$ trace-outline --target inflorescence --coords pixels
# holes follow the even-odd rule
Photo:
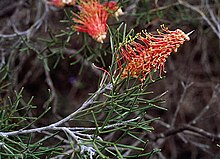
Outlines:
[[[141,82],[145,80],[148,74],[152,80],[151,74],[150,74],[152,70],[157,71],[155,70],[160,70],[160,77],[162,72],[165,72],[164,67],[167,57],[173,52],[177,52],[177,50],[180,46],[182,44],[186,41],[190,40],[189,36],[179,29],[174,30],[176,31],[171,31],[166,28],[162,24],[161,31],[157,30],[158,34],[156,35],[151,34],[144,31],[136,35],[134,39],[132,39],[125,43],[120,44],[119,49],[119,56],[117,57],[117,61],[119,68],[121,72],[121,78],[125,78],[129,76],[131,77],[138,78]]]

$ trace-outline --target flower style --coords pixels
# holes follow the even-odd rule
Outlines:
[[[158,29],[158,35],[156,35],[150,34],[145,31],[144,30],[142,34],[137,34],[135,38],[124,44],[122,44],[119,48],[119,52],[121,57],[122,58],[118,57],[117,61],[119,68],[122,72],[121,74],[121,78],[125,78],[129,76],[131,77],[138,78],[141,82],[145,80],[147,74],[148,76],[148,73],[151,79],[150,72],[153,70],[160,70],[160,77],[163,70],[164,73],[164,65],[166,61],[166,60],[171,53],[172,52],[177,52],[177,50],[184,41],[188,41],[190,40],[189,36],[179,29],[177,29],[174,31],[170,31],[162,25],[162,31],[161,33]],[[123,68],[122,66],[122,62],[124,66]]]
[[[57,7],[62,7],[60,8],[67,6],[65,5],[70,6],[74,6],[75,4],[75,0],[50,0],[49,3],[49,4],[53,5]]]
[[[79,32],[83,32],[87,33],[94,39],[98,42],[104,43],[103,42],[103,41],[106,37],[107,31],[107,27],[106,23],[108,16],[108,14],[104,6],[100,4],[101,3],[97,0],[89,0],[85,1],[81,0],[80,3],[80,11],[79,15],[73,13],[74,16],[73,20],[76,24],[77,25],[73,26],[74,29]]]

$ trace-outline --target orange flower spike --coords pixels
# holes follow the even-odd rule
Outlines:
[[[158,31],[158,35],[153,35],[146,32],[142,33],[146,36],[142,36],[140,33],[133,41],[127,43],[123,45],[119,48],[119,53],[121,54],[122,58],[121,63],[124,63],[124,68],[122,68],[122,65],[119,66],[120,70],[123,70],[121,77],[121,78],[125,78],[128,77],[128,73],[129,73],[131,77],[138,78],[141,82],[145,79],[147,74],[151,75],[149,74],[153,70],[160,70],[160,76],[164,71],[164,67],[166,60],[171,53],[172,52],[177,52],[178,47],[186,41],[190,40],[189,36],[179,29],[177,29],[174,31],[170,31],[162,25],[162,32]]]
[[[79,32],[83,32],[87,33],[94,39],[98,42],[104,43],[103,42],[103,41],[106,37],[107,31],[107,27],[106,23],[108,15],[108,14],[103,5],[100,4],[98,0],[91,0],[85,1],[81,0],[79,6],[80,4],[80,11],[79,15],[73,13],[74,16],[73,21],[76,23],[75,26],[73,26],[74,29]]]
[[[67,6],[74,6],[75,4],[75,0],[50,0],[48,3],[57,7],[62,7],[60,8]]]

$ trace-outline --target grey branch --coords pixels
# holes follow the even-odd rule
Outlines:
[[[107,84],[103,89],[102,87],[83,103],[81,107],[74,112],[72,113],[68,116],[61,120],[50,125],[38,128],[36,128],[25,130],[19,129],[21,130],[10,132],[0,132],[0,136],[5,136],[5,137],[9,136],[13,136],[21,134],[36,133],[36,132],[41,133],[42,131],[51,130],[63,130],[63,127],[57,127],[63,124],[71,119],[76,115],[82,110],[89,106],[89,105],[93,103],[94,99],[99,95],[106,91],[107,90],[111,90],[112,88],[112,84]]]
[[[213,141],[220,142],[220,135],[216,135],[206,131],[203,129],[189,125],[190,124],[186,124],[177,128],[174,128],[170,129],[163,133],[161,133],[155,136],[154,140],[158,140],[160,138],[165,138],[170,136],[175,135],[179,133],[181,133],[188,130],[189,131],[199,134],[202,136],[203,136],[212,140]]]

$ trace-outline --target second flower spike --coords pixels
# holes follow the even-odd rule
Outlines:
[[[117,16],[122,14],[122,13],[121,9],[117,6],[116,2],[109,2],[101,4],[99,0],[80,0],[79,3],[78,7],[79,9],[79,14],[73,13],[74,18],[73,16],[72,20],[74,21],[75,25],[72,26],[73,29],[79,32],[84,32],[88,34],[94,39],[98,42],[103,43],[104,39],[106,38],[107,32],[107,19],[109,16],[109,15],[117,13]],[[120,13],[116,12],[120,9]]]
[[[81,32],[85,32],[89,34],[92,38],[99,42],[103,43],[103,41],[106,37],[107,31],[106,23],[107,19],[107,12],[103,6],[97,0],[93,0],[85,1],[81,0],[80,2],[79,9],[80,10],[79,15],[74,13],[73,14],[74,16],[73,20],[76,24],[73,27],[76,31]]]

